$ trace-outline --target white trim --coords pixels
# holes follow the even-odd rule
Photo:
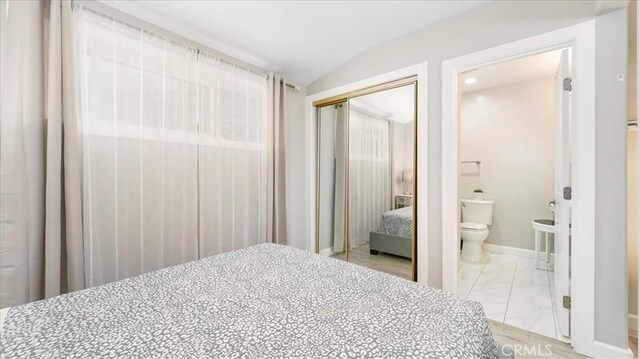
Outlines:
[[[526,249],[514,247],[489,244],[483,244],[486,251],[489,252],[499,254],[512,255],[525,258],[534,259],[535,257],[535,251],[530,249]],[[539,256],[540,260],[546,260],[546,252],[542,251]],[[553,253],[551,253],[549,258],[553,259]]]
[[[638,145],[640,138],[640,131],[636,131],[636,187],[636,208],[640,207],[640,193],[637,189],[640,189],[640,145]],[[640,73],[637,69],[640,69],[640,56],[637,56],[638,49],[640,45],[640,25],[636,25],[636,83],[640,85]],[[636,259],[636,263],[640,263],[640,247],[637,243],[640,238],[640,215],[640,211],[636,211]],[[640,6],[636,5],[636,24],[640,24]],[[640,308],[640,285],[638,285],[637,292],[637,308]],[[635,326],[636,332],[640,326],[639,317],[636,316]],[[636,86],[636,97],[637,103],[640,103],[640,91],[637,91],[637,85]],[[640,266],[638,266],[636,275],[636,278],[640,278]],[[638,115],[638,109],[636,106],[636,120],[640,119]]]
[[[593,350],[590,356],[597,358],[633,358],[633,352],[628,348],[625,349],[616,347],[608,344],[597,341],[594,341],[593,346]]]
[[[428,192],[428,145],[427,135],[428,119],[427,98],[428,80],[427,76],[428,64],[425,62],[338,87],[308,96],[306,98],[307,137],[306,141],[308,153],[306,171],[308,180],[305,195],[306,201],[309,205],[306,222],[309,226],[306,230],[308,240],[306,250],[315,251],[316,201],[315,193],[316,181],[316,112],[312,102],[377,85],[412,76],[417,76],[417,139],[417,165],[414,178],[419,178],[417,185],[419,200],[417,204],[418,219],[414,219],[417,224],[417,276],[418,282],[427,284],[428,276]]]
[[[579,273],[581,279],[571,281],[572,305],[571,325],[572,331],[571,342],[577,352],[588,355],[595,351],[595,330],[594,297],[595,273],[594,266],[595,250],[594,226],[595,220],[595,35],[595,20],[582,23],[445,61],[442,65],[442,192],[443,290],[456,293],[459,233],[458,176],[458,98],[457,79],[460,72],[481,66],[555,49],[571,47],[572,51],[574,89],[573,93],[574,111],[573,132],[574,136],[572,162],[573,171],[572,180],[574,199],[572,205],[573,236],[581,245],[573,245],[571,273]]]
[[[628,321],[629,337],[631,337],[637,339],[638,337],[638,315],[633,314],[629,313],[628,316]]]
[[[0,336],[2,335],[4,322],[8,313],[8,312],[11,308],[12,307],[8,307],[0,309]]]

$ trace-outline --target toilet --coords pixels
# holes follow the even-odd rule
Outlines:
[[[488,236],[489,232],[488,226],[492,224],[492,220],[494,201],[488,200],[461,199],[462,213],[462,221],[460,225],[460,229],[461,237],[463,242],[461,254],[461,259],[466,261],[478,263],[482,261],[484,255],[482,244]]]

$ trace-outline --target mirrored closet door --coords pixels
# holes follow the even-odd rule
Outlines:
[[[318,172],[317,205],[318,218],[317,235],[319,240],[320,254],[346,260],[347,250],[346,215],[347,201],[346,196],[347,154],[347,102],[320,107],[318,111]]]
[[[414,190],[416,94],[416,82],[409,82],[348,95],[341,101],[333,101],[317,106],[318,145],[317,222],[317,250],[320,254],[347,261],[376,270],[415,280],[415,237],[414,233],[415,199]]]

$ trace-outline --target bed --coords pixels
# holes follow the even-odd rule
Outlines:
[[[0,341],[0,358],[48,357],[53,358],[138,357],[152,358],[215,357],[283,358],[290,357],[344,357],[495,358],[498,352],[481,305],[407,280],[335,259],[275,244],[262,244],[245,249],[218,255],[100,286],[12,308],[7,312]]]
[[[382,214],[379,229],[376,231],[371,231],[369,238],[370,253],[376,255],[383,252],[408,258],[412,258],[413,224],[413,206],[405,207],[386,212]]]

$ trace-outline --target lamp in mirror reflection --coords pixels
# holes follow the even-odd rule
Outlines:
[[[414,178],[413,177],[413,172],[411,171],[403,171],[401,180],[405,185],[405,194],[411,194],[409,190],[410,186],[409,184],[413,182]]]

